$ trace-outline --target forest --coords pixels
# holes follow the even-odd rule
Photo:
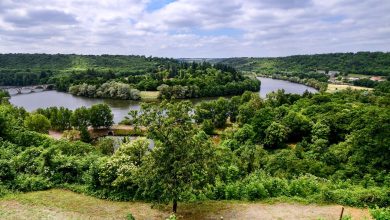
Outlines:
[[[253,58],[249,57],[218,59],[211,59],[210,62],[217,62],[232,66],[241,71],[251,71],[262,74],[267,73],[300,73],[315,72],[319,70],[327,72],[328,71],[337,71],[343,74],[356,74],[373,75],[390,76],[390,52],[358,52],[356,53],[336,53],[307,55],[297,55],[284,57],[268,58]]]
[[[0,174],[0,195],[56,188],[63,188],[111,200],[136,200],[167,204],[172,204],[172,209],[175,213],[181,202],[212,200],[248,200],[252,201],[275,198],[321,203],[334,203],[359,207],[388,207],[390,203],[390,150],[390,107],[388,89],[376,89],[372,92],[347,90],[334,93],[326,93],[295,95],[286,93],[282,90],[269,94],[266,99],[261,99],[256,93],[246,92],[240,96],[219,99],[194,105],[187,101],[172,101],[167,99],[159,103],[144,103],[140,111],[129,112],[130,123],[136,127],[147,127],[146,135],[133,141],[125,141],[114,151],[114,141],[109,138],[93,140],[87,138],[83,141],[70,139],[55,140],[46,135],[48,129],[79,129],[87,126],[106,127],[112,125],[112,116],[108,107],[103,105],[93,106],[93,110],[83,108],[72,111],[65,109],[41,109],[31,114],[4,101],[0,106],[0,163],[2,168]],[[106,120],[94,122],[94,118],[105,118]],[[154,146],[150,147],[150,139],[154,140]]]
[[[74,95],[98,98],[106,98],[140,100],[139,91],[160,91],[160,98],[169,98],[173,97],[179,99],[219,96],[240,95],[246,90],[253,91],[258,91],[260,87],[259,80],[244,76],[233,68],[222,64],[198,63],[187,63],[172,59],[137,56],[112,56],[108,55],[96,56],[67,55],[27,54],[0,54],[0,85],[7,86],[19,86],[43,84],[51,84],[59,91],[69,92]],[[32,62],[36,62],[33,66]]]

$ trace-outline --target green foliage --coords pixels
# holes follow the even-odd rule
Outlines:
[[[50,188],[51,188],[52,185],[49,180],[41,176],[31,175],[25,175],[21,174],[23,175],[18,175],[15,181],[15,182],[17,189],[25,192],[30,191],[35,191],[44,190]]]
[[[314,72],[317,70],[330,71],[339,71],[342,73],[352,73],[372,75],[389,75],[390,73],[389,65],[390,61],[390,53],[376,52],[359,52],[355,53],[335,53],[327,54],[305,55],[298,55],[285,57],[271,58],[228,58],[219,60],[219,62],[236,68],[243,71],[253,71],[261,73],[271,73],[290,72],[290,74],[299,73],[295,75],[300,78],[306,78],[304,74],[311,71]],[[323,74],[318,74],[315,78],[321,79]]]
[[[81,108],[77,108],[72,114],[70,118],[71,125],[77,129],[86,128],[90,125],[90,111],[85,107],[79,107]]]
[[[128,213],[126,217],[127,220],[135,220],[134,216],[130,213]]]
[[[343,91],[332,94],[320,94],[297,96],[278,92],[263,100],[248,92],[231,99],[221,99],[194,107],[190,102],[168,102],[144,104],[139,112],[131,112],[131,124],[144,129],[148,139],[140,138],[130,141],[127,137],[122,143],[107,139],[97,141],[96,146],[78,141],[55,140],[43,134],[28,130],[24,123],[31,115],[20,109],[7,104],[0,105],[1,132],[0,145],[0,195],[16,191],[40,190],[55,187],[65,187],[95,196],[115,200],[143,200],[163,203],[211,199],[260,200],[273,198],[325,203],[333,203],[361,207],[388,207],[390,203],[389,143],[390,123],[390,112],[385,100],[388,96],[383,92]],[[91,124],[90,114],[95,110],[103,112],[95,115],[108,115],[107,107],[97,106],[90,109],[84,108],[71,112],[70,124],[81,129]],[[211,131],[217,125],[223,127],[213,139],[202,130]],[[67,111],[53,108],[39,111],[43,113]],[[389,210],[376,208],[376,215],[381,216]],[[232,120],[232,116],[237,118],[237,123]],[[118,143],[119,149],[113,151]]]
[[[201,129],[207,134],[210,135],[214,134],[214,128],[215,130],[213,122],[209,119],[206,119],[205,121],[204,119],[201,125]]]
[[[24,124],[28,129],[34,131],[42,133],[48,133],[48,132],[51,127],[50,121],[43,115],[41,114],[32,114],[25,119]]]
[[[376,206],[375,208],[371,209],[370,208],[370,212],[372,216],[375,220],[389,220],[390,218],[390,208],[379,208]]]
[[[95,128],[103,127],[108,128],[113,124],[113,115],[112,115],[110,107],[106,104],[95,104],[89,109],[90,115],[90,121],[91,125]]]
[[[70,120],[72,115],[72,111],[66,108],[62,107],[59,108],[55,107],[48,107],[50,108],[42,109],[38,109],[37,112],[38,113],[43,115],[50,120],[51,128],[55,130],[62,131],[67,130],[71,128],[71,124]]]
[[[139,90],[133,88],[129,85],[124,83],[116,82],[110,82],[104,83],[98,88],[94,85],[89,85],[85,83],[78,85],[74,85],[69,88],[69,93],[73,94],[73,95],[90,97],[97,98],[110,98],[114,99],[135,100],[140,100]]]
[[[115,149],[115,147],[116,143],[114,139],[109,137],[104,137],[106,138],[101,138],[99,139],[97,145],[96,143],[96,147],[102,154],[107,155],[112,155],[114,153]]]
[[[270,126],[265,130],[265,139],[264,141],[267,146],[275,148],[276,147],[281,147],[286,139],[289,132],[290,132],[288,128],[282,124],[276,122],[272,122]]]
[[[192,107],[188,101],[184,102],[172,103],[163,102],[158,106],[153,105],[143,106],[142,119],[142,124],[148,126],[148,136],[155,141],[155,146],[141,168],[140,185],[143,190],[143,195],[147,198],[163,202],[173,201],[173,212],[176,212],[177,201],[188,200],[185,195],[192,195],[196,196],[201,193],[203,188],[208,184],[213,182],[213,158],[214,152],[210,141],[204,132],[199,132],[192,122],[192,116],[188,113]]]
[[[90,143],[92,140],[91,136],[87,128],[85,127],[81,127],[80,130],[80,140],[86,143]]]

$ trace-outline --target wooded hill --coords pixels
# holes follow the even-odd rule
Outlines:
[[[318,70],[323,71],[338,71],[344,74],[355,73],[355,74],[378,75],[382,75],[386,76],[390,75],[390,52],[358,52],[356,53],[334,53],[326,54],[304,55],[297,55],[285,57],[265,58],[259,58],[247,57],[237,58],[215,59],[209,60],[209,62],[217,62],[232,66],[242,71],[253,71],[259,73],[299,72],[314,72]]]

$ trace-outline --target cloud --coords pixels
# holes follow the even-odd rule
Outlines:
[[[81,0],[0,0],[0,52],[92,53],[125,54],[138,54],[175,57],[220,57],[243,56],[281,56],[294,54],[332,52],[353,52],[361,50],[375,50],[390,51],[390,2],[378,0],[233,0],[226,1],[218,0]]]
[[[42,9],[44,10],[35,10],[27,11],[27,13],[21,14],[12,14],[10,13],[3,17],[4,21],[20,27],[27,27],[47,24],[62,25],[67,25],[76,24],[77,22],[76,18],[72,15],[58,10]]]

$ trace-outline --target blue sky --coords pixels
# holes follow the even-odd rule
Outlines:
[[[284,56],[298,54],[369,51],[390,51],[390,1],[375,0],[216,0],[51,0],[0,0],[0,53],[67,53],[90,54],[132,54],[171,57],[245,57]]]

